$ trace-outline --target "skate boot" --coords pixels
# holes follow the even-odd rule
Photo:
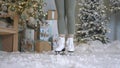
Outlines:
[[[60,55],[64,54],[65,48],[65,37],[59,37],[59,39],[57,43],[57,46],[59,46],[55,49],[56,55],[60,54]]]
[[[68,38],[66,42],[66,43],[68,54],[73,54],[73,53],[75,49],[74,50],[74,45],[73,38]]]

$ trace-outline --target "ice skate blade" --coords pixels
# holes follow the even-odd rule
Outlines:
[[[65,51],[65,48],[63,48],[62,51]]]
[[[63,51],[55,51],[55,55],[65,55],[65,52]]]
[[[69,51],[68,50],[67,55],[70,56],[74,55],[74,51]]]
[[[73,53],[75,51],[68,51],[69,53]]]

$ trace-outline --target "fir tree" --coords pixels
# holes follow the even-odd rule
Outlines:
[[[77,41],[83,41],[94,40],[98,40],[104,43],[105,43],[109,40],[108,39],[105,35],[108,31],[107,26],[106,28],[107,24],[108,20],[107,21],[107,16],[105,11],[106,7],[105,8],[103,0],[79,0],[78,2],[79,10],[78,15],[79,21],[76,25],[77,29],[76,27],[76,35]]]

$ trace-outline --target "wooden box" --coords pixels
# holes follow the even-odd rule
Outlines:
[[[46,41],[36,41],[35,46],[35,51],[40,53],[50,51],[52,50],[50,43]]]

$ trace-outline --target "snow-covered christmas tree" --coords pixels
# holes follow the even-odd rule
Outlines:
[[[76,23],[76,28],[77,26],[76,31],[76,35],[77,41],[80,41],[78,42],[83,41],[94,40],[98,40],[104,43],[108,42],[108,38],[104,35],[108,32],[107,23],[108,21],[107,16],[105,11],[106,7],[104,4],[104,1],[102,0],[78,0],[79,11],[78,14],[79,21],[80,22]]]

